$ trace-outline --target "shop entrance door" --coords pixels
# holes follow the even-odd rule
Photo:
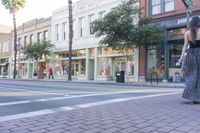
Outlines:
[[[89,73],[88,79],[90,80],[94,80],[94,59],[90,59],[89,62],[89,72],[88,75]]]
[[[28,77],[30,80],[33,76],[33,63],[29,63],[29,72]]]
[[[163,78],[164,74],[164,50],[165,49],[156,47],[152,47],[148,49],[147,50],[147,71],[146,69],[147,80],[150,79],[151,79],[151,74],[156,72],[158,74],[158,78],[161,79]]]
[[[79,74],[79,62],[72,62],[72,76],[78,76]]]

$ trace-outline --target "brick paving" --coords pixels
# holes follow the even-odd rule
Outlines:
[[[0,133],[200,133],[200,104],[194,104],[181,98],[181,95],[169,95],[171,96],[166,96],[133,100],[126,102],[117,103],[104,105],[93,107],[79,109],[51,114],[44,115],[33,117],[14,120],[4,122],[0,122]]]

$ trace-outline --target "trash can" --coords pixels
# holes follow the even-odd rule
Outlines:
[[[119,71],[121,72],[116,72],[116,83],[124,83],[124,71]]]
[[[179,72],[175,72],[173,76],[173,82],[181,82],[181,77]]]

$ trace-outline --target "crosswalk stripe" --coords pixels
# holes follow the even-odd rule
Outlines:
[[[0,122],[11,120],[17,119],[30,117],[42,115],[53,113],[69,110],[72,110],[80,108],[84,108],[96,106],[108,104],[121,102],[126,101],[137,99],[149,98],[153,97],[164,96],[171,95],[180,94],[180,92],[175,92],[177,93],[169,93],[150,95],[134,97],[122,98],[114,99],[110,100],[106,100],[99,102],[88,103],[86,104],[75,105],[71,107],[67,106],[57,108],[41,110],[39,111],[30,112],[19,114],[11,115],[0,117]]]

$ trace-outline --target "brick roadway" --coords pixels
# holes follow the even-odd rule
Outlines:
[[[80,133],[132,133],[185,133],[200,133],[200,104],[193,104],[181,98],[181,95],[172,95],[168,96],[164,96],[158,97],[133,100],[127,102],[123,102],[92,107],[79,109],[51,114],[9,121],[0,123],[0,133]]]

